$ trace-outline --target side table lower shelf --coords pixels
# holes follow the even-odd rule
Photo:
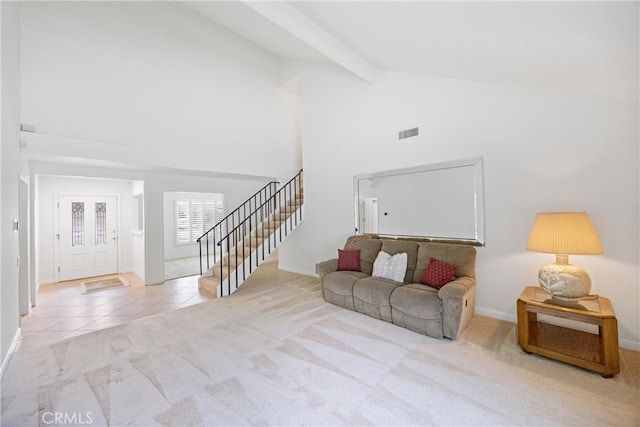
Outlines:
[[[539,288],[535,287],[527,287],[517,301],[518,317],[518,339],[520,347],[527,353],[534,353],[600,373],[605,377],[612,377],[619,372],[619,355],[617,329],[617,321],[615,317],[609,300],[601,297],[602,310],[598,312],[569,308],[530,298],[533,292],[538,292]],[[597,325],[599,334],[594,334],[538,321],[537,313]]]

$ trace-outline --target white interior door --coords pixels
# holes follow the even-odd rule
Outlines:
[[[117,273],[118,245],[117,210],[117,198],[112,196],[105,197],[95,196],[75,196],[59,195],[58,200],[59,281]]]
[[[29,225],[28,206],[28,184],[20,178],[19,185],[19,219],[18,223],[19,243],[19,302],[20,314],[24,315],[28,314],[31,306],[30,297],[29,265],[28,234]]]
[[[377,197],[373,197],[369,198],[364,198],[364,233],[371,234],[376,234],[379,232],[378,217],[378,201]]]

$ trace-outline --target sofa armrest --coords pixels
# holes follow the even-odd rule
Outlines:
[[[338,270],[338,260],[337,258],[335,259],[331,259],[317,263],[316,266],[316,270],[320,277],[321,278],[327,274]]]
[[[438,297],[443,300],[450,298],[463,298],[475,285],[475,279],[468,277],[460,277],[444,285],[438,292]]]
[[[475,308],[475,279],[470,277],[461,277],[444,285],[438,292],[438,296],[442,301],[443,315],[442,313],[443,325],[443,335],[448,338],[452,339],[456,339],[461,331],[464,330],[474,316]]]

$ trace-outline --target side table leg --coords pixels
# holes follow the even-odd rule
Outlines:
[[[529,336],[529,315],[535,315],[535,313],[529,313],[526,308],[526,304],[522,300],[517,300],[517,312],[518,334],[518,342],[520,346],[525,353],[530,354],[528,350]]]
[[[608,378],[612,377],[620,372],[619,361],[619,348],[618,341],[617,318],[605,318],[599,329],[599,334],[601,350],[601,362],[604,367],[603,377]]]

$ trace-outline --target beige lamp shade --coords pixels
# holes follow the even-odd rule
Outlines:
[[[567,301],[574,301],[584,297],[589,294],[591,287],[591,279],[585,270],[581,267],[569,264],[567,256],[577,254],[602,254],[604,251],[586,212],[552,212],[550,213],[537,213],[529,238],[527,249],[556,255],[556,262],[541,267],[538,273],[539,285],[555,299]]]
[[[529,250],[546,253],[572,255],[602,254],[604,251],[597,235],[586,212],[550,212],[537,214],[532,228],[527,246]]]

